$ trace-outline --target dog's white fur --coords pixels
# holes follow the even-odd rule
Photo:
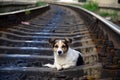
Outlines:
[[[69,47],[68,48],[68,49],[66,53],[61,55],[59,55],[57,54],[59,53],[54,51],[54,64],[47,64],[43,65],[51,68],[57,68],[57,70],[65,69],[71,67],[76,66],[76,63],[79,56],[79,55],[83,56],[82,55],[80,52],[73,49]]]

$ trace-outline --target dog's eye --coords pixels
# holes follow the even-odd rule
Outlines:
[[[63,44],[62,48],[66,48],[65,44],[64,46]]]
[[[53,47],[58,48],[58,46],[56,45]]]

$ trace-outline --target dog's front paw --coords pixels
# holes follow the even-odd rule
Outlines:
[[[62,66],[58,65],[56,67],[58,71],[63,70]]]
[[[49,65],[50,64],[45,64],[42,66],[48,67]]]
[[[53,68],[55,68],[55,65],[49,64],[45,64],[42,66]]]

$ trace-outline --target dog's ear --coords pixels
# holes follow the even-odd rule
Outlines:
[[[71,44],[72,43],[72,39],[68,38],[66,38],[64,39],[66,43]]]
[[[56,40],[56,38],[50,38],[49,41],[49,43],[53,46]]]

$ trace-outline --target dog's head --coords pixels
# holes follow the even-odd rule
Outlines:
[[[72,39],[67,38],[61,39],[52,38],[48,40],[50,41],[49,42],[52,46],[54,51],[57,55],[61,55],[66,54],[66,53],[68,50],[70,43],[72,43]]]

